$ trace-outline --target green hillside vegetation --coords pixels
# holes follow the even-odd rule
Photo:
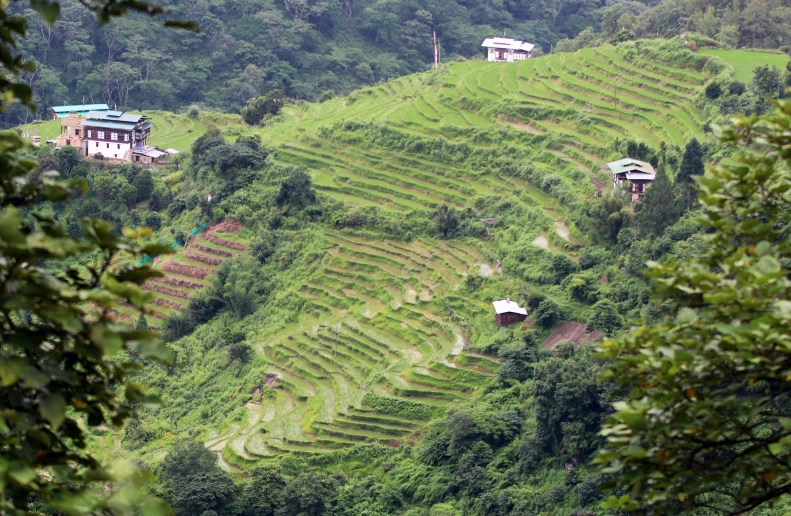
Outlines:
[[[234,126],[238,128],[242,123],[238,116],[213,113],[205,114],[198,117],[193,117],[161,111],[145,111],[140,112],[149,117],[153,125],[148,143],[162,149],[173,148],[181,152],[188,151],[192,142],[205,132],[209,125],[226,126]],[[38,135],[44,140],[54,140],[60,133],[60,120],[47,120],[19,126],[20,131],[31,136]]]
[[[784,71],[789,61],[789,56],[781,53],[764,52],[743,50],[703,49],[699,51],[701,54],[715,56],[720,58],[734,68],[733,79],[739,81],[747,83],[752,80],[754,70],[761,66],[773,66]]]
[[[628,154],[650,159],[675,174],[690,138],[705,139],[706,113],[719,111],[702,95],[707,79],[726,69],[669,42],[666,46],[606,46],[510,64],[461,61],[442,66],[440,72],[408,76],[318,104],[291,104],[264,128],[251,128],[203,114],[196,123],[211,129],[178,137],[191,142],[191,158],[180,171],[155,171],[156,188],[142,204],[104,208],[120,222],[157,215],[160,242],[188,242],[153,266],[165,275],[146,284],[155,301],[144,323],[170,340],[176,360],[172,367],[153,368],[143,377],[167,402],[162,408],[144,412],[119,436],[101,436],[94,444],[107,458],[117,455],[117,437],[126,450],[155,466],[175,442],[188,436],[203,443],[227,472],[242,476],[264,463],[295,473],[321,465],[343,473],[383,475],[388,463],[403,479],[398,496],[409,505],[428,507],[456,497],[477,514],[487,513],[495,501],[475,502],[473,484],[442,481],[465,461],[460,454],[434,456],[431,450],[454,436],[445,429],[454,418],[502,418],[503,430],[483,429],[484,456],[517,475],[527,475],[520,495],[536,510],[557,505],[566,513],[596,503],[598,496],[572,484],[548,494],[564,476],[564,463],[579,464],[575,482],[594,486],[602,478],[582,465],[599,444],[596,432],[607,407],[604,390],[592,379],[600,366],[586,348],[559,343],[554,356],[540,345],[561,320],[610,333],[646,309],[639,295],[645,284],[637,272],[647,253],[691,252],[688,242],[696,227],[682,218],[669,239],[635,241],[626,261],[603,249],[600,242],[627,234],[628,216],[612,232],[597,220],[625,212],[617,199],[595,192],[611,188],[604,162]],[[528,326],[497,329],[490,302],[508,296],[531,310]],[[641,51],[681,52],[688,65],[660,64]],[[581,412],[558,390],[574,384],[586,401]],[[419,442],[419,460],[396,455],[399,446]],[[135,185],[145,173],[124,169],[123,175]],[[167,114],[151,113],[159,132]],[[205,222],[211,226],[190,239],[184,237]],[[560,416],[549,415],[556,403],[569,408]],[[102,172],[86,172],[95,185]],[[131,319],[122,306],[117,317]]]
[[[641,42],[599,47],[506,64],[459,60],[431,73],[411,75],[320,103],[291,103],[263,127],[248,127],[234,115],[149,113],[155,124],[151,142],[186,150],[178,166],[147,170],[74,158],[72,149],[38,149],[40,160],[69,177],[88,179],[87,197],[53,209],[71,233],[85,214],[102,216],[119,228],[144,224],[156,228],[155,242],[176,246],[173,256],[156,258],[152,267],[164,274],[144,285],[153,303],[143,319],[121,305],[114,316],[128,323],[158,329],[176,358],[171,366],[151,367],[139,378],[166,401],[162,407],[142,410],[121,433],[97,430],[91,445],[107,460],[132,454],[154,468],[164,459],[181,462],[185,439],[197,441],[222,470],[210,474],[252,485],[264,479],[296,489],[308,479],[331,483],[325,502],[348,488],[354,501],[337,502],[347,510],[376,499],[378,514],[424,515],[431,508],[465,514],[572,514],[598,506],[596,487],[605,477],[586,464],[603,442],[597,432],[610,408],[609,387],[594,380],[601,366],[585,340],[618,333],[635,316],[657,317],[662,308],[647,303],[642,268],[649,259],[690,256],[698,250],[700,227],[684,213],[692,201],[691,177],[703,173],[703,162],[726,158],[730,150],[707,136],[704,125],[723,119],[722,98],[707,95],[712,84],[730,92],[730,69],[721,60],[692,53],[679,41]],[[606,162],[626,155],[650,161],[665,175],[634,212],[620,195],[612,195]],[[498,329],[490,302],[509,297],[530,310],[527,324]],[[231,515],[256,504],[267,483],[255,492],[237,492],[204,508]],[[188,488],[162,477],[178,515],[195,512],[181,494],[213,491],[200,483]],[[733,96],[759,98],[753,90]]]
[[[177,241],[202,222],[240,221],[233,234],[206,230],[168,258],[154,263],[166,276],[147,284],[155,299],[146,323],[174,338],[188,332],[223,305],[235,307],[229,320],[198,329],[183,347],[202,346],[179,359],[179,385],[170,385],[166,377],[156,380],[169,406],[150,428],[176,421],[170,432],[194,431],[233,468],[245,468],[262,458],[292,453],[319,454],[361,443],[393,444],[409,437],[449,406],[487,385],[497,370],[498,357],[483,353],[496,333],[490,302],[508,296],[528,302],[523,289],[498,270],[497,262],[527,284],[555,283],[572,269],[592,237],[585,207],[610,181],[602,166],[627,151],[627,142],[643,152],[658,141],[678,157],[689,138],[702,138],[705,116],[694,106],[708,73],[641,60],[635,45],[601,47],[509,64],[463,61],[444,65],[440,72],[412,75],[321,103],[288,106],[276,121],[260,129],[246,129],[232,118],[189,117],[152,111],[152,143],[181,149],[193,143],[192,167],[182,173],[162,176],[170,200],[159,233]],[[253,177],[226,174],[214,187],[209,179],[243,148],[230,142],[253,135],[266,143],[269,167],[286,175],[295,170],[308,170],[313,189],[340,203],[331,208],[333,225],[317,232],[288,225],[277,230],[289,237],[262,237],[256,189],[231,187],[257,180]],[[198,355],[227,352],[221,347],[205,348],[208,339],[234,345],[234,338],[217,333],[235,317],[246,315],[238,337],[255,353],[243,361]],[[586,323],[589,312],[584,297],[568,299],[558,292],[561,313]],[[275,277],[259,287],[249,271],[256,258],[271,261]],[[140,452],[158,455],[165,443],[155,437]],[[437,239],[489,233],[492,241]],[[211,133],[196,141],[212,121],[220,138],[213,144]],[[539,335],[546,335],[556,318],[539,325]],[[228,148],[217,156],[197,145]],[[131,318],[121,306],[119,318]],[[200,395],[187,394],[201,384]],[[213,194],[212,209],[204,199]]]
[[[314,101],[337,95],[346,95],[358,88],[430,69],[433,62],[433,31],[437,32],[442,62],[482,57],[482,39],[503,33],[536,44],[535,55],[639,38],[669,39],[693,31],[701,36],[703,44],[742,48],[777,48],[788,43],[789,10],[783,2],[717,0],[692,2],[636,0],[617,0],[608,2],[511,0],[504,2],[461,0],[347,0],[331,2],[320,0],[222,0],[187,2],[164,0],[160,4],[176,18],[194,21],[204,29],[198,33],[185,33],[150,24],[143,14],[116,19],[110,27],[98,24],[81,0],[60,0],[60,17],[50,30],[38,14],[23,3],[10,3],[9,12],[24,17],[31,29],[18,50],[35,63],[34,73],[23,73],[22,80],[33,87],[38,107],[79,103],[86,98],[125,110],[160,109],[181,112],[197,105],[206,110],[237,112],[251,99],[280,88],[291,98]],[[34,113],[22,106],[11,106],[0,115],[0,124],[7,128],[47,116],[46,110]],[[569,39],[585,35],[571,47]]]

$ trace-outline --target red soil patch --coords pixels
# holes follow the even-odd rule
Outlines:
[[[194,249],[204,253],[211,254],[224,257],[233,257],[234,253],[230,251],[213,248],[209,247],[196,243],[192,243],[188,246],[192,249]]]
[[[212,226],[208,228],[207,232],[211,233],[215,231],[223,233],[231,233],[236,234],[240,232],[242,226],[240,222],[227,220]]]
[[[216,266],[222,264],[224,260],[220,258],[217,258],[193,252],[189,249],[185,249],[184,254],[185,258],[200,262],[212,266]]]
[[[162,271],[170,272],[198,279],[204,279],[211,274],[212,271],[206,268],[189,266],[173,262],[172,260],[167,260],[162,266]]]
[[[208,240],[208,241],[220,246],[241,251],[245,249],[245,245],[241,243],[221,238],[215,235],[210,231],[203,235],[202,235],[204,239]]]
[[[271,388],[276,388],[278,384],[278,380],[280,376],[278,373],[267,373],[264,380],[264,384],[265,384]]]
[[[204,286],[202,284],[193,282],[186,280],[165,275],[165,276],[156,279],[156,283],[162,283],[181,288],[198,289],[202,288]]]
[[[153,302],[154,305],[165,307],[177,310],[181,310],[183,306],[182,303],[180,303],[162,298],[156,298]]]
[[[154,292],[175,297],[182,299],[187,299],[191,293],[181,290],[173,289],[165,286],[153,283],[145,283],[142,288],[145,290]]]
[[[574,321],[565,321],[558,325],[541,345],[542,348],[553,349],[560,342],[568,340],[577,345],[584,340],[592,342],[605,335],[600,331],[588,332],[584,324]]]
[[[590,182],[598,189],[596,190],[601,190],[605,188],[607,185],[605,182],[600,179],[596,178],[590,178]]]

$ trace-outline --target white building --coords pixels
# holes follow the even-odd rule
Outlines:
[[[518,61],[530,58],[534,44],[509,38],[502,37],[486,38],[481,46],[488,49],[488,61],[493,62],[509,62]]]
[[[130,154],[135,147],[144,147],[150,132],[151,125],[146,116],[139,114],[129,114],[118,111],[110,111],[104,112],[90,111],[80,123],[83,130],[83,135],[81,143],[81,155],[94,157],[99,154],[106,159],[122,161],[132,161]]]

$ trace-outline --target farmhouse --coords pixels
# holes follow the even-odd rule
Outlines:
[[[101,155],[104,159],[123,161],[142,161],[136,158],[145,150],[147,139],[150,134],[151,125],[147,117],[141,114],[124,113],[119,111],[92,111],[87,113],[80,123],[82,138],[80,146],[81,155],[94,157]]]
[[[503,37],[486,38],[481,46],[488,49],[488,61],[493,62],[510,62],[524,60],[530,58],[534,44]]]
[[[626,191],[631,197],[632,203],[637,203],[643,196],[647,185],[654,181],[656,175],[653,166],[649,163],[629,158],[625,158],[621,160],[608,163],[608,166],[612,173],[614,189],[626,183]]]
[[[506,300],[494,301],[493,304],[498,325],[502,327],[524,321],[527,317],[527,310],[519,306],[518,303],[512,301],[508,298],[504,299]]]

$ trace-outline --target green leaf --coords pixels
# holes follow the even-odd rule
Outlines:
[[[65,418],[66,408],[66,404],[62,396],[58,394],[52,394],[42,398],[39,405],[40,411],[43,417],[49,421],[55,430],[57,430],[63,422]]]
[[[763,256],[756,265],[755,269],[764,275],[774,274],[780,271],[781,267],[779,261],[775,258],[771,256]]]
[[[771,249],[771,245],[770,243],[766,241],[761,241],[755,248],[755,254],[760,257],[766,255]]]
[[[698,317],[695,311],[689,308],[683,308],[679,310],[676,319],[676,323],[681,325],[694,323],[698,318]]]
[[[15,208],[7,208],[0,212],[0,239],[4,240],[8,243],[13,244],[24,244],[26,240],[25,236],[20,230],[22,222],[22,215],[21,211]]]
[[[49,25],[53,25],[59,16],[60,10],[60,5],[57,1],[41,0],[31,0],[31,6]]]
[[[0,381],[4,387],[9,387],[18,381],[21,376],[29,367],[28,363],[24,359],[18,358],[11,358],[5,360],[0,363]]]
[[[10,477],[16,482],[21,485],[26,486],[30,484],[31,482],[37,478],[36,472],[31,468],[27,466],[19,466],[10,470],[6,473]]]

